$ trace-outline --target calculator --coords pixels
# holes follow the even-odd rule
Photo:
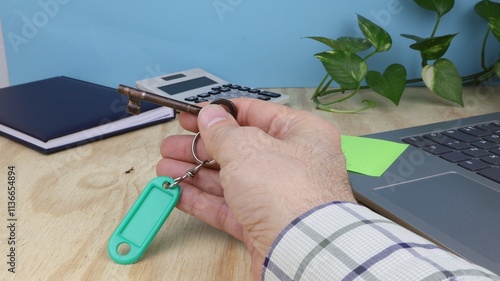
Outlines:
[[[281,104],[285,104],[290,100],[288,95],[230,83],[200,68],[196,68],[183,71],[136,81],[137,88],[162,96],[181,101],[193,104],[204,102],[209,102],[219,98],[228,99],[243,97],[254,98]]]

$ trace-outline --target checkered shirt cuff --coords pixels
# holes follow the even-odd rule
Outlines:
[[[500,280],[497,276],[483,268],[470,263],[440,248],[427,240],[362,206],[343,202],[333,202],[315,208],[302,215],[285,228],[274,242],[266,258],[262,272],[262,280],[377,280]]]

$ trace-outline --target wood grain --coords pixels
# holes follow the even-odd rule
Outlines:
[[[3,187],[0,199],[0,217],[3,224],[7,224],[7,166],[15,166],[17,199],[16,274],[7,271],[7,227],[1,227],[0,256],[0,280],[240,280],[250,280],[250,258],[243,244],[231,237],[177,210],[173,212],[146,253],[138,263],[126,266],[113,263],[107,253],[107,240],[147,182],[155,176],[155,165],[160,160],[159,147],[161,142],[167,135],[185,133],[176,120],[170,122],[128,133],[69,150],[46,156],[4,138],[0,138],[0,181]],[[369,91],[364,91],[357,97],[342,105],[343,109],[359,107],[362,100],[368,98],[378,101],[377,107],[358,114],[336,114],[318,111],[310,99],[313,89],[301,88],[272,90],[290,95],[290,107],[309,111],[330,121],[338,126],[343,134],[359,135],[500,111],[500,87],[475,87],[464,89],[465,108],[454,106],[433,95],[423,88],[408,88],[399,107]]]

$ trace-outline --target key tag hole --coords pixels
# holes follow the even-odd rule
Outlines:
[[[131,249],[130,245],[127,243],[125,242],[118,245],[117,250],[118,255],[123,256],[125,256],[129,254]]]

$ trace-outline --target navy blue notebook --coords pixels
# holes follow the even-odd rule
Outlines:
[[[175,118],[175,112],[172,108],[160,107],[151,103],[143,102],[141,115],[131,115],[126,113],[127,97],[117,93],[116,89],[63,76],[51,78],[4,88],[0,88],[0,134],[46,154],[66,149],[143,127],[166,121]]]

